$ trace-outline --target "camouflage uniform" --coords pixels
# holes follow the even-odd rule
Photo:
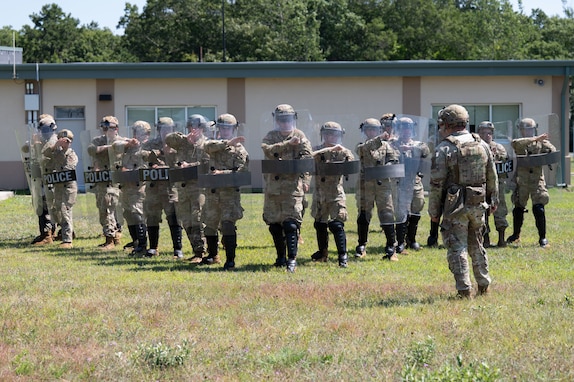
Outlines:
[[[376,203],[379,222],[385,233],[387,240],[386,257],[392,260],[398,260],[395,254],[394,247],[395,242],[393,193],[396,188],[396,180],[392,178],[365,180],[365,168],[397,164],[399,159],[397,151],[385,140],[385,134],[381,129],[381,122],[374,118],[369,118],[362,123],[360,127],[366,137],[373,131],[374,136],[363,143],[359,143],[355,150],[361,162],[361,168],[356,187],[356,198],[358,213],[357,223],[358,239],[355,257],[361,257],[365,255],[368,238],[369,225],[372,217],[372,211]]]
[[[498,175],[498,181],[499,203],[497,209],[493,214],[495,227],[499,234],[498,247],[505,247],[506,243],[504,236],[505,231],[508,226],[508,222],[506,218],[508,211],[505,198],[506,184],[507,174],[503,173]],[[479,124],[478,132],[482,139],[487,142],[492,152],[495,163],[504,163],[509,159],[507,151],[502,144],[495,142],[492,138],[494,131],[494,125],[488,121],[484,121]],[[490,231],[489,218],[490,214],[488,210],[485,217],[486,221],[486,228],[484,236],[484,247],[490,247]]]
[[[204,237],[204,229],[202,219],[202,213],[205,203],[205,190],[198,186],[197,178],[183,181],[178,181],[174,183],[178,195],[178,199],[175,205],[176,213],[181,225],[186,232],[192,248],[194,255],[190,260],[194,263],[201,263],[203,256],[206,251]],[[166,135],[166,144],[176,151],[175,161],[177,169],[192,166],[198,166],[198,173],[205,173],[209,159],[209,155],[205,152],[204,147],[207,140],[202,132],[195,141],[190,141],[189,136],[183,134],[179,132]],[[192,126],[188,120],[188,129],[204,128],[200,125]]]
[[[175,259],[183,259],[182,242],[182,228],[178,221],[175,209],[175,205],[178,199],[177,189],[167,180],[148,180],[146,184],[146,194],[144,200],[144,212],[149,240],[149,248],[146,253],[148,257],[159,255],[158,250],[160,230],[160,224],[162,221],[162,212],[165,213],[172,241]],[[147,161],[150,168],[157,169],[167,169],[175,166],[176,152],[165,144],[163,140],[165,136],[173,131],[175,125],[172,119],[168,117],[161,117],[157,123],[158,133],[157,137],[148,141],[142,146],[142,150],[149,153],[147,157]]]
[[[241,194],[239,188],[231,187],[206,189],[206,200],[203,215],[207,245],[208,256],[203,263],[210,264],[219,262],[218,255],[218,228],[221,228],[223,245],[226,253],[226,261],[223,268],[229,270],[235,268],[235,255],[237,244],[236,222],[243,217],[243,209],[241,205]],[[206,141],[204,148],[209,157],[209,169],[212,174],[228,174],[248,171],[249,161],[248,153],[241,143],[245,137],[232,137],[238,126],[235,116],[229,114],[222,114],[217,118],[216,126],[220,139]]]
[[[106,250],[112,249],[120,243],[121,232],[116,214],[119,206],[119,200],[120,190],[117,185],[111,183],[99,182],[94,185],[96,200],[96,205],[99,212],[99,221],[102,227],[106,242],[100,245],[99,248]],[[110,130],[117,130],[119,126],[117,118],[112,116],[107,116],[102,119],[100,125],[106,134],[94,138],[87,149],[88,154],[92,157],[92,164],[95,171],[111,170],[110,157],[108,151],[114,141],[121,138],[115,132],[115,136]]]
[[[467,253],[471,256],[473,272],[478,285],[478,294],[486,293],[491,280],[488,270],[488,261],[486,251],[482,245],[485,211],[489,207],[485,200],[490,200],[494,207],[498,202],[497,173],[492,155],[488,146],[478,135],[469,133],[466,129],[468,121],[468,112],[461,105],[451,105],[442,110],[442,118],[449,134],[436,148],[431,170],[431,187],[429,199],[429,215],[436,221],[443,214],[441,229],[444,244],[447,248],[447,258],[450,270],[454,276],[458,293],[461,297],[469,297],[472,289]]]
[[[132,241],[130,244],[126,244],[125,248],[134,247],[131,255],[137,256],[146,254],[147,240],[147,228],[145,224],[145,220],[143,208],[146,187],[145,183],[138,180],[138,173],[140,169],[145,168],[144,159],[145,154],[142,150],[142,146],[149,138],[151,131],[149,123],[142,121],[137,121],[131,126],[133,139],[119,139],[113,142],[112,147],[114,162],[112,165],[114,171],[120,172],[120,176],[124,176],[133,175],[129,181],[120,182],[121,188],[120,200],[123,210],[123,216],[127,224]]]
[[[509,242],[519,242],[521,229],[523,222],[525,209],[529,198],[532,198],[532,207],[537,229],[539,234],[539,243],[541,247],[545,247],[549,244],[546,238],[546,223],[544,206],[549,203],[549,195],[547,189],[542,166],[535,167],[518,167],[515,176],[516,188],[511,198],[514,205],[513,212],[513,218],[514,222],[513,233],[507,240]],[[524,137],[515,139],[511,143],[514,150],[517,155],[526,155],[550,153],[556,151],[555,147],[547,138],[546,134],[537,136],[533,136],[537,125],[535,121],[530,118],[525,118],[519,122],[519,127]]]
[[[295,272],[299,232],[302,221],[304,194],[310,183],[310,175],[306,173],[290,173],[286,174],[272,173],[265,173],[264,177],[265,183],[265,194],[263,212],[263,219],[268,226],[273,239],[277,254],[275,266],[286,266],[289,272]],[[312,157],[312,147],[310,142],[302,131],[295,128],[296,113],[290,105],[282,104],[276,107],[274,114],[275,124],[279,126],[266,134],[262,141],[262,149],[266,160],[298,160]],[[283,124],[289,125],[283,128]]]
[[[344,175],[323,175],[317,174],[314,178],[314,188],[311,209],[311,215],[315,218],[314,225],[317,239],[318,251],[310,257],[315,261],[327,261],[328,255],[328,228],[333,234],[337,249],[339,266],[346,267],[348,259],[346,235],[343,224],[347,221],[348,216],[346,204],[346,197],[343,185]],[[354,156],[350,150],[341,146],[340,141],[344,132],[340,124],[333,122],[326,122],[321,129],[324,144],[315,148],[313,155],[316,163],[316,169],[323,163],[354,161]],[[335,141],[339,133],[339,141]]]
[[[21,151],[25,154],[30,154],[30,185],[31,189],[30,192],[33,198],[37,199],[32,201],[38,219],[39,235],[34,238],[31,244],[36,245],[43,245],[52,243],[56,226],[50,214],[47,202],[47,193],[53,198],[53,188],[43,184],[42,175],[42,150],[47,143],[53,144],[57,141],[55,131],[57,127],[52,116],[47,114],[42,114],[39,118],[37,131],[32,134],[31,140],[27,142],[21,147]]]
[[[47,144],[44,148],[42,152],[47,164],[46,174],[69,170],[74,172],[74,180],[64,181],[53,183],[54,199],[54,220],[61,226],[62,248],[72,248],[73,230],[73,221],[72,210],[77,198],[77,183],[75,179],[75,172],[78,161],[78,157],[70,145],[74,137],[71,131],[64,129],[58,133],[57,137],[58,141],[53,144]]]
[[[412,195],[411,201],[408,206],[404,206],[399,202],[400,206],[407,209],[408,213],[406,221],[396,225],[397,246],[396,249],[397,253],[404,253],[406,238],[406,247],[416,250],[420,250],[420,246],[416,240],[416,236],[418,225],[425,202],[424,195],[424,189],[422,181],[421,160],[428,157],[430,153],[430,149],[426,143],[414,140],[411,137],[414,130],[414,123],[411,118],[403,117],[397,121],[399,136],[390,140],[391,145],[399,154],[400,162],[412,163],[417,168],[409,168],[412,166],[406,166],[405,171],[405,177],[399,180],[404,185],[400,187],[399,199],[403,192],[407,191],[408,197]],[[403,130],[412,132],[403,136]]]

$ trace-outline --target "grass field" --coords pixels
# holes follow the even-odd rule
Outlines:
[[[382,260],[383,236],[372,221],[368,254],[363,260],[351,258],[348,269],[339,269],[331,236],[331,262],[317,264],[309,260],[316,247],[311,217],[306,214],[297,271],[294,275],[272,266],[275,257],[270,235],[262,220],[262,194],[243,194],[245,217],[239,224],[237,270],[225,273],[220,266],[199,266],[173,261],[167,226],[162,226],[160,245],[161,256],[151,259],[131,258],[123,251],[100,252],[95,248],[103,241],[95,215],[87,212],[94,201],[81,194],[75,216],[77,238],[72,250],[60,250],[57,245],[37,248],[29,245],[38,228],[29,196],[20,195],[0,203],[0,380],[5,381],[197,381],[286,381],[574,381],[574,264],[572,257],[574,242],[574,195],[567,189],[550,189],[551,199],[547,212],[549,248],[539,249],[532,213],[526,213],[521,245],[488,251],[493,282],[489,295],[464,302],[455,298],[454,281],[448,269],[444,249],[426,249],[401,257],[398,263]],[[349,195],[348,247],[352,251],[356,244],[354,195]],[[430,222],[426,216],[421,221],[418,238],[425,244]],[[185,241],[186,256],[190,255],[189,243]]]

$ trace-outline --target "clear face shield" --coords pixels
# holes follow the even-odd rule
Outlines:
[[[377,125],[364,125],[361,127],[361,131],[365,140],[369,140],[374,138],[382,133],[382,127]]]
[[[280,115],[275,115],[274,120],[274,129],[281,132],[283,134],[287,135],[293,131],[296,127],[296,118],[297,120],[296,114],[284,114]]]
[[[160,137],[161,141],[165,143],[165,137],[169,134],[175,131],[175,125],[161,124],[157,124],[158,134],[157,136]]]
[[[415,123],[411,122],[399,121],[396,125],[395,129],[396,133],[395,134],[401,142],[407,142],[411,140],[415,135]]]
[[[324,146],[332,147],[333,146],[342,144],[343,132],[344,131],[333,129],[323,129],[321,132],[321,136],[322,142]]]
[[[55,132],[55,130],[52,125],[41,125],[39,126],[38,127],[38,131],[39,131],[43,141],[48,141]]]
[[[484,127],[483,128],[479,128],[478,133],[482,140],[489,144],[492,142],[494,135],[494,130],[490,128]]]
[[[518,131],[519,131],[521,137],[525,138],[530,137],[534,137],[536,134],[536,128],[534,127],[519,127]]]
[[[217,123],[216,125],[217,137],[218,139],[227,140],[231,139],[237,136],[237,132],[236,125]]]
[[[389,137],[394,135],[393,134],[393,133],[396,127],[396,120],[392,120],[388,119],[390,120],[385,120],[381,121],[381,133],[383,132],[387,133]]]
[[[138,127],[134,127],[133,129],[132,127],[132,134],[133,138],[137,139],[140,143],[142,143],[147,141],[149,137],[149,133],[143,128]]]
[[[106,136],[108,140],[108,141],[112,141],[117,137],[118,133],[118,127],[115,123],[111,123],[108,121],[104,121],[100,123],[100,127],[103,132]]]

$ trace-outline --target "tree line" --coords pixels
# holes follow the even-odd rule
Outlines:
[[[563,16],[549,16],[539,9],[533,10],[530,15],[525,14],[520,0],[518,10],[514,9],[508,0],[191,0],[148,0],[142,10],[127,2],[116,27],[124,29],[124,35],[117,35],[107,28],[101,28],[94,22],[84,25],[54,3],[44,5],[39,12],[30,14],[31,24],[16,32],[16,46],[23,48],[23,61],[30,63],[100,62],[181,62],[256,61],[374,61],[397,60],[491,60],[574,59],[574,12],[563,0]],[[12,26],[4,26],[0,31],[0,45],[11,46],[13,34]]]

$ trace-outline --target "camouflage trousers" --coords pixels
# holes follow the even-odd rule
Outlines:
[[[188,238],[193,249],[194,253],[203,253],[205,249],[205,244],[203,234],[204,225],[202,221],[202,212],[205,205],[205,198],[204,189],[192,186],[191,182],[187,182],[185,187],[177,186],[178,196],[178,200],[175,204],[175,208],[176,214],[181,226],[185,229]]]
[[[389,179],[384,179],[382,180],[371,180],[360,182],[359,180],[356,195],[357,207],[359,212],[364,211],[368,222],[370,222],[372,218],[372,212],[376,204],[378,218],[381,226],[385,224],[390,224],[395,222],[395,211],[396,195],[393,195],[393,185]]]
[[[206,201],[203,216],[203,220],[205,224],[205,232],[206,236],[212,236],[217,235],[217,231],[221,222],[226,222],[226,221],[234,223],[243,217],[243,209],[241,205],[240,194],[241,196],[239,189],[233,188],[223,188],[219,189],[206,190]]]
[[[120,198],[123,211],[123,216],[128,226],[144,224],[145,223],[143,207],[143,202],[145,195],[145,184],[127,183],[122,186]]]
[[[483,246],[483,235],[485,224],[485,206],[469,207],[465,207],[453,216],[444,216],[441,225],[441,231],[444,245],[447,249],[447,259],[449,268],[455,279],[456,288],[458,291],[471,290],[472,286],[469,267],[468,255],[470,255],[473,273],[478,285],[484,287],[490,285],[491,281],[488,269],[488,260],[486,252]]]
[[[61,226],[62,241],[64,242],[71,243],[73,236],[73,221],[72,210],[77,198],[77,183],[75,181],[71,182],[61,183],[54,185],[55,203],[55,221]]]
[[[109,237],[116,237],[116,235],[119,231],[118,223],[116,215],[119,203],[119,196],[120,192],[118,188],[104,183],[99,183],[95,186],[96,192],[96,204],[99,214],[99,221],[102,227],[104,236]]]

